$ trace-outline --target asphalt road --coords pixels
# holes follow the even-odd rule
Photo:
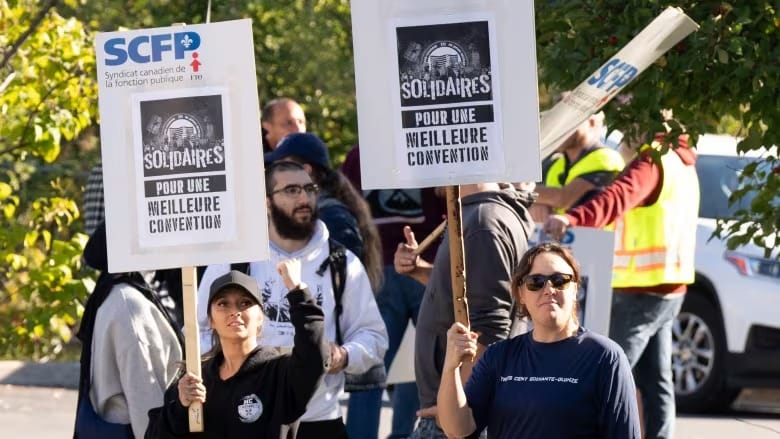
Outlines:
[[[0,385],[0,425],[5,439],[27,438],[44,439],[59,439],[72,437],[72,432],[77,392],[69,389],[19,386],[15,385]],[[677,418],[677,438],[692,439],[738,438],[743,439],[780,439],[780,390],[776,391],[744,392],[731,412],[717,416],[696,416],[684,415]],[[389,432],[391,409],[384,407],[382,413],[382,423],[379,437],[384,438]]]

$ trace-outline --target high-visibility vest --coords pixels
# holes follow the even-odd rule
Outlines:
[[[633,208],[616,222],[612,288],[631,287],[641,287],[665,284],[691,284],[695,276],[694,259],[697,223],[700,194],[697,174],[694,166],[686,166],[675,152],[669,151],[661,157],[662,175],[662,188],[656,202],[649,206]]]
[[[614,172],[616,176],[624,167],[625,163],[621,155],[615,150],[604,147],[599,147],[593,149],[574,163],[565,176],[566,168],[566,159],[565,155],[557,159],[549,168],[545,181],[546,187],[562,187],[568,184],[579,176],[595,172],[605,171]],[[553,210],[557,213],[565,213],[565,209],[557,208]]]

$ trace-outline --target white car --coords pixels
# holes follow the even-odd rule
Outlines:
[[[697,164],[701,193],[700,216],[697,229],[696,280],[689,288],[683,306],[673,330],[673,368],[678,411],[699,412],[720,410],[728,407],[738,395],[740,390],[747,387],[780,387],[780,260],[776,253],[770,259],[764,258],[764,250],[749,244],[730,252],[724,240],[713,237],[717,218],[728,218],[738,206],[728,207],[728,197],[736,186],[739,173],[744,166],[756,157],[737,156],[736,139],[729,136],[702,135],[697,145]],[[747,201],[741,205],[749,206]]]

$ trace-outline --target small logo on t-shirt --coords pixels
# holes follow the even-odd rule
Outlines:
[[[257,421],[260,417],[263,411],[263,406],[261,400],[254,394],[242,397],[242,402],[237,408],[241,422],[246,423],[251,423]]]

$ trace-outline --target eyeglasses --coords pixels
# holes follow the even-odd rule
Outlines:
[[[302,185],[298,184],[291,184],[279,189],[273,191],[269,194],[272,195],[282,192],[286,195],[290,197],[296,197],[300,195],[304,190],[307,195],[315,195],[319,193],[319,188],[317,184],[311,183]]]
[[[544,288],[548,281],[551,283],[552,288],[559,290],[565,289],[573,280],[574,276],[571,274],[557,273],[557,272],[550,275],[534,274],[526,276],[523,281],[524,284],[529,291],[538,291]]]

